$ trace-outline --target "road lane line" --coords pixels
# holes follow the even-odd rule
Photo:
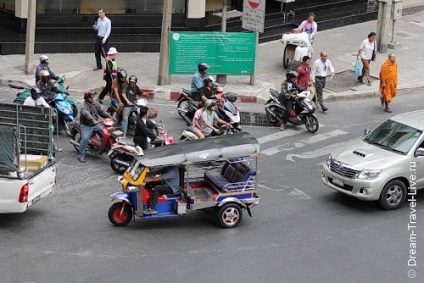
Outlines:
[[[305,144],[312,144],[320,142],[340,135],[344,135],[348,133],[348,132],[341,130],[337,129],[326,133],[318,134],[305,139],[295,143],[294,146],[296,147],[288,147],[288,143],[268,148],[262,151],[261,152],[261,153],[269,156],[273,155],[282,151],[290,151],[297,148],[301,148],[305,146]]]
[[[312,198],[309,194],[308,194],[304,192],[299,189],[295,188],[292,189],[294,190],[286,195],[292,196],[303,200],[313,199]]]
[[[300,130],[286,130],[284,131],[280,131],[276,133],[268,135],[262,137],[257,139],[260,144],[266,143],[271,141],[278,140],[285,137],[293,136],[304,132]],[[322,124],[321,123],[320,128],[324,127],[326,126]]]

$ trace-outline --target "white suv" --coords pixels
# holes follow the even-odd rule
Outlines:
[[[366,135],[362,140],[356,141],[349,145],[331,152],[322,168],[322,180],[324,184],[335,190],[359,199],[369,201],[379,200],[380,205],[387,210],[396,209],[402,206],[408,194],[415,199],[416,190],[424,187],[424,110],[421,110],[398,115],[388,119]]]

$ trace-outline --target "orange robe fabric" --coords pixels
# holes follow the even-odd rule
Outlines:
[[[397,64],[396,62],[391,62],[388,58],[383,64],[381,68],[380,75],[380,87],[379,89],[381,93],[384,97],[386,102],[391,102],[392,99],[396,96],[397,92],[398,75]],[[384,82],[386,83],[386,87],[384,89],[382,86],[383,81]]]

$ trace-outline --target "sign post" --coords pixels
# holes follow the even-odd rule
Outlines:
[[[255,66],[253,75],[250,76],[250,84],[255,85],[256,62],[257,56],[257,49],[259,42],[259,32],[263,33],[264,31],[265,14],[266,0],[244,0],[243,4],[243,8],[242,27],[245,29],[250,30],[256,32],[256,39]]]

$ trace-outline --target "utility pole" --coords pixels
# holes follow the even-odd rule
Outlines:
[[[25,60],[25,72],[26,74],[30,74],[34,71],[34,67],[32,63],[34,55],[34,45],[35,37],[36,15],[36,0],[29,0],[28,5],[28,13],[27,22],[26,37]]]
[[[169,73],[169,34],[171,29],[172,13],[172,0],[163,0],[163,14],[162,25],[161,38],[160,51],[159,68],[158,81],[158,85],[170,85],[171,81]]]
[[[227,18],[226,14],[227,10],[227,0],[223,0],[222,9],[222,13],[221,30],[222,32],[226,32],[226,24]],[[219,84],[225,84],[226,82],[226,75],[217,75],[216,80]]]

